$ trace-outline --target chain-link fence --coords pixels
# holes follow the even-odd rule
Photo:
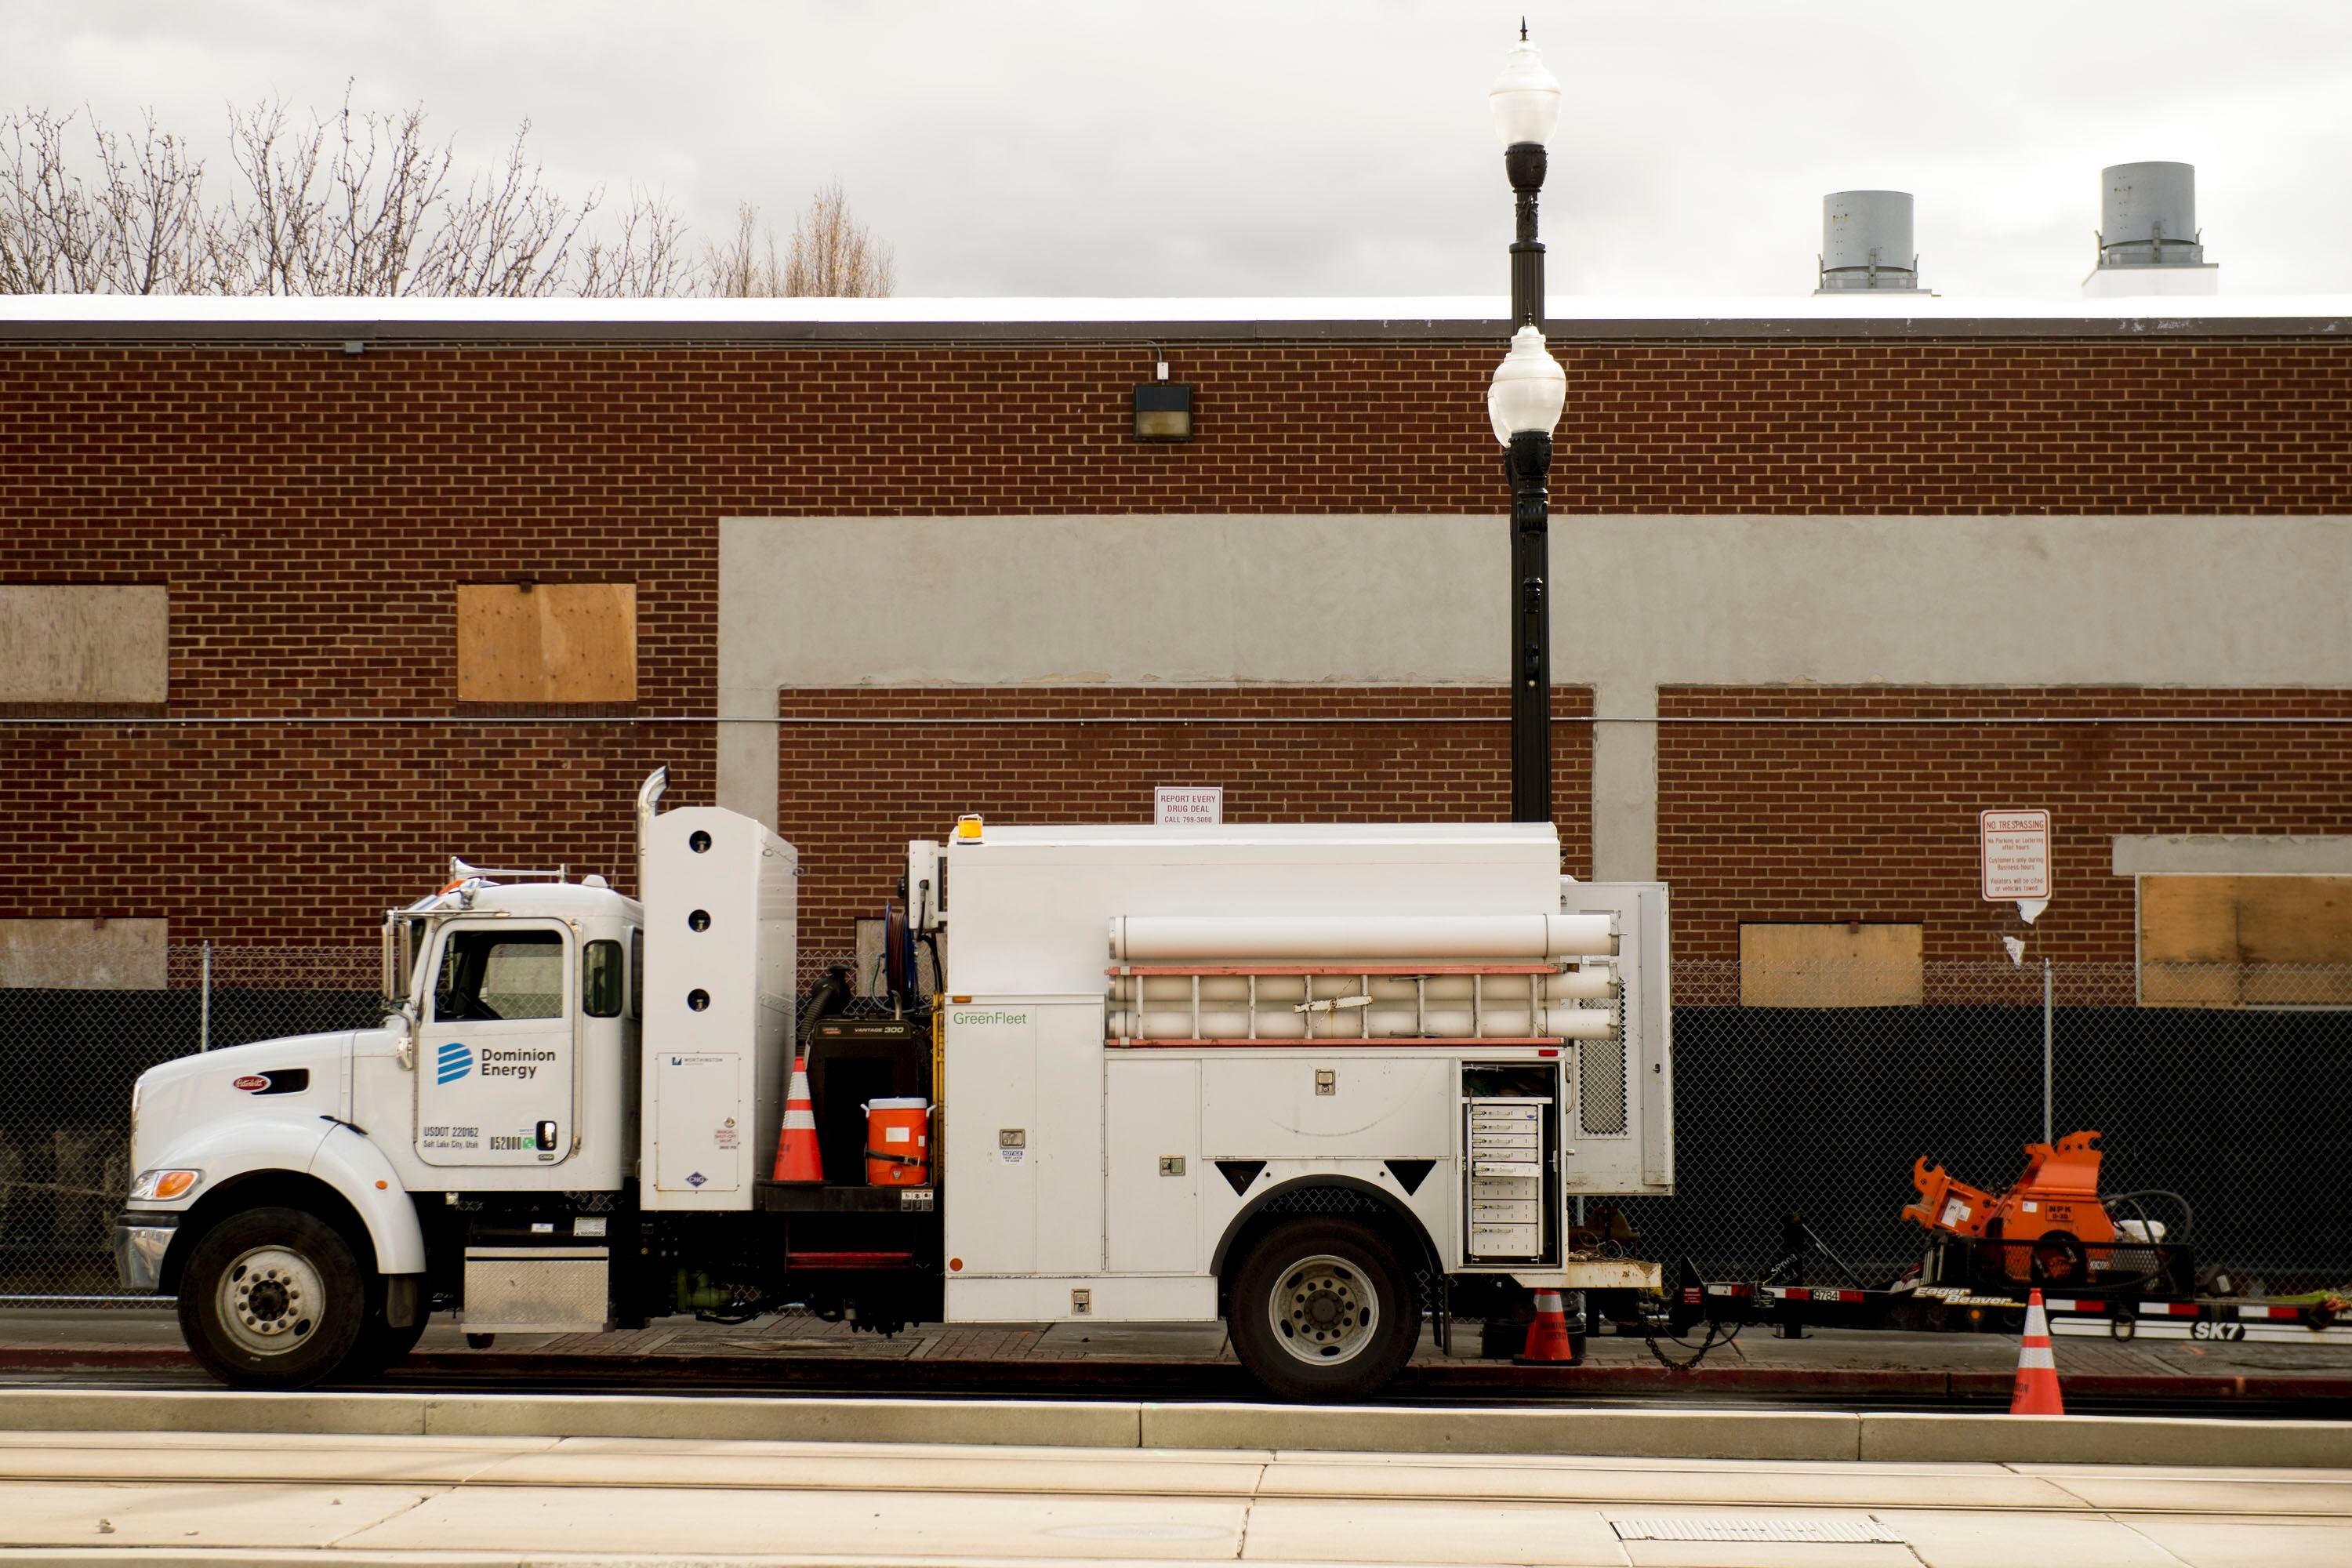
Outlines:
[[[1647,1257],[1693,1260],[1715,1277],[1760,1273],[1779,1258],[1785,1216],[1797,1213],[1827,1249],[1807,1259],[1807,1278],[1827,1282],[1844,1266],[1875,1284],[1918,1259],[1924,1233],[1899,1218],[1920,1156],[1970,1184],[1998,1193],[2022,1170],[2021,1145],[2050,1131],[2105,1132],[2105,1190],[2177,1192],[2195,1209],[2189,1239],[2204,1264],[2228,1268],[2239,1289],[2338,1287],[2352,1279],[2352,1223],[2331,1195],[2351,1156],[2352,968],[2212,966],[1932,964],[1898,970],[1684,962],[1675,970],[1676,1197],[1626,1203]],[[146,991],[0,990],[0,1037],[11,1075],[0,1102],[0,1296],[103,1296],[114,1290],[106,1232],[126,1189],[129,1089],[140,1070],[172,1057],[274,1037],[367,1026],[383,1014],[376,948],[172,947],[164,989]],[[865,963],[846,953],[803,958],[802,997],[837,968],[856,991]],[[887,1014],[887,997],[852,1001],[854,1014]]]
[[[1925,1231],[1900,1217],[1917,1158],[1997,1194],[2023,1172],[2022,1144],[2078,1131],[2103,1131],[2102,1192],[2179,1194],[2192,1212],[2152,1199],[2147,1207],[2242,1292],[2337,1288],[2352,1278],[2352,1221],[2332,1196],[2351,1156],[2352,968],[2273,965],[1987,964],[1773,967],[1683,962],[1675,973],[1676,1196],[1624,1205],[1651,1258],[1694,1260],[1710,1278],[1758,1277],[1782,1257],[1785,1220],[1795,1215],[1821,1244],[1803,1262],[1806,1279],[1839,1283],[1843,1266],[1869,1284],[1885,1283],[1920,1258]]]
[[[169,947],[161,990],[0,989],[0,1042],[10,1080],[0,1099],[0,1297],[108,1296],[116,1292],[109,1231],[129,1189],[129,1099],[133,1082],[145,1068],[175,1057],[268,1038],[371,1026],[383,1014],[379,949],[368,947],[241,947],[196,942]]]

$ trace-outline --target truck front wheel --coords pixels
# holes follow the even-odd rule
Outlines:
[[[229,1216],[199,1238],[179,1280],[177,1307],[184,1337],[197,1360],[216,1378],[235,1387],[283,1390],[307,1387],[332,1375],[346,1363],[362,1336],[367,1305],[364,1278],[351,1247],[336,1230],[313,1215],[287,1207],[261,1207]]]
[[[1276,1394],[1296,1400],[1358,1398],[1390,1383],[1408,1361],[1418,1339],[1420,1324],[1410,1277],[1381,1233],[1348,1220],[1303,1220],[1282,1226],[1258,1240],[1234,1278],[1228,1321],[1234,1352],[1247,1370]]]

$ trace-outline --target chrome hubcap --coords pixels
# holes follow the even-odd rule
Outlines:
[[[1268,1320],[1276,1340],[1289,1354],[1309,1364],[1328,1365],[1344,1363],[1362,1352],[1370,1342],[1379,1321],[1376,1292],[1355,1264],[1336,1256],[1318,1255],[1295,1263],[1276,1283],[1267,1300]]]
[[[275,1246],[253,1248],[236,1258],[223,1274],[216,1297],[220,1319],[237,1345],[253,1355],[283,1354],[306,1342],[316,1330],[325,1294],[321,1279],[310,1261],[295,1251]]]

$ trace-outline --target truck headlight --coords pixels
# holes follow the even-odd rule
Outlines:
[[[202,1179],[202,1171],[186,1169],[156,1169],[142,1173],[133,1184],[129,1196],[131,1201],[170,1201],[184,1195]]]

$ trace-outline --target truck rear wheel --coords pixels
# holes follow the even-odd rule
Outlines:
[[[261,1207],[229,1216],[198,1239],[180,1279],[177,1303],[183,1334],[192,1352],[212,1374],[232,1386],[279,1390],[304,1388],[333,1375],[344,1366],[362,1336],[367,1306],[365,1282],[352,1247],[335,1229],[313,1215],[286,1207]]]
[[[1231,1293],[1229,1328],[1236,1355],[1251,1373],[1279,1397],[1300,1400],[1360,1398],[1388,1384],[1408,1361],[1418,1337],[1419,1321],[1410,1278],[1385,1237],[1370,1227],[1343,1219],[1317,1219],[1286,1224],[1261,1237],[1240,1265]]]

